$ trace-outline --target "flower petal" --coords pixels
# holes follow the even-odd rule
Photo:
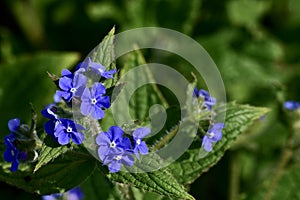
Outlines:
[[[20,119],[16,118],[14,119],[9,120],[8,125],[9,130],[12,132],[16,132],[18,129],[20,125]]]
[[[69,143],[70,142],[70,138],[67,133],[64,133],[64,132],[58,135],[58,143],[62,145],[65,145]]]
[[[80,132],[72,132],[71,137],[73,142],[78,145],[82,143],[84,139],[84,134]]]
[[[97,105],[101,106],[99,107],[109,108],[110,106],[110,97],[108,96],[102,96],[98,98],[97,101],[98,102]]]
[[[111,173],[118,172],[121,168],[121,163],[118,161],[115,161],[111,162],[108,166],[108,167]]]
[[[208,152],[212,151],[212,144],[207,136],[204,136],[203,138],[202,145],[204,149]]]
[[[13,160],[11,167],[10,171],[11,169],[11,172],[15,172],[18,168],[19,164],[20,163],[18,159],[16,158],[17,159]]]
[[[59,86],[62,90],[67,91],[68,91],[73,87],[72,80],[72,79],[67,77],[63,77],[59,79]]]
[[[116,126],[111,126],[108,131],[111,135],[112,136],[111,140],[112,138],[112,141],[114,141],[118,139],[121,139],[124,133],[124,132],[120,127]]]
[[[102,109],[96,105],[97,106],[93,106],[90,111],[91,117],[98,120],[103,118],[104,117],[104,113]]]
[[[137,128],[133,133],[133,137],[137,138],[141,138],[140,139],[145,137],[146,136],[151,133],[151,130],[149,128],[145,127],[140,127],[142,128]]]

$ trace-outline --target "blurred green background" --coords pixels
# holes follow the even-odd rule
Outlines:
[[[59,74],[62,68],[72,68],[87,55],[89,51],[95,47],[114,25],[117,33],[134,28],[148,26],[155,26],[173,29],[186,34],[198,41],[209,53],[217,65],[222,76],[226,89],[228,100],[271,108],[272,112],[244,134],[230,151],[226,153],[222,160],[207,173],[203,175],[190,186],[190,193],[198,199],[260,199],[254,196],[263,192],[263,187],[267,185],[278,162],[280,152],[285,145],[289,130],[282,118],[281,104],[284,100],[293,99],[300,101],[300,0],[292,0],[162,0],[113,0],[109,1],[75,0],[1,0],[0,5],[0,109],[1,118],[0,125],[1,143],[8,132],[7,121],[12,118],[19,117],[25,123],[30,121],[30,109],[29,102],[33,103],[38,112],[45,105],[51,103],[54,92],[56,87],[47,76],[47,71]],[[4,183],[0,183],[1,199],[39,199],[38,196],[28,194]],[[163,62],[189,75],[185,70],[186,62],[166,58]],[[296,167],[300,152],[294,154],[288,166]],[[289,188],[297,187],[297,183],[292,182]]]

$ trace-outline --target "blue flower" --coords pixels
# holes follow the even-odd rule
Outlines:
[[[78,187],[76,187],[68,191],[63,194],[61,193],[57,193],[49,195],[44,195],[42,196],[42,200],[57,200],[62,198],[64,199],[71,200],[79,200],[83,199],[83,194],[82,190]],[[64,196],[66,198],[63,198]]]
[[[10,132],[14,133],[17,132],[20,126],[20,119],[17,118],[9,120],[8,125],[8,129],[9,127]]]
[[[45,123],[44,126],[45,132],[50,135],[54,136],[54,130],[56,125],[59,121],[58,117],[56,113],[57,111],[57,107],[56,109],[55,104],[51,104],[47,106],[41,111],[41,113],[42,115],[50,120]]]
[[[84,130],[85,128],[78,124],[75,124],[73,120],[62,118],[58,121],[60,122],[56,124],[54,131],[54,135],[57,139],[59,144],[64,145],[68,144],[70,141],[71,138],[73,142],[78,145],[82,143],[84,139],[84,134],[77,131]]]
[[[149,128],[145,127],[142,127],[137,129],[133,132],[134,146],[133,151],[137,158],[139,159],[139,153],[143,155],[149,154],[148,153],[148,148],[146,144],[142,139],[143,138],[147,135],[151,133],[151,130]]]
[[[216,98],[210,96],[210,94],[206,91],[202,89],[200,89],[198,90],[196,86],[194,89],[193,96],[197,98],[202,97],[204,99],[204,103],[205,107],[209,110],[211,110],[211,107],[216,104]]]
[[[104,161],[103,165],[107,165],[109,169],[110,172],[115,173],[113,172],[117,172],[121,169],[122,165],[131,166],[134,164],[134,158],[132,157],[132,153],[125,151],[115,154],[108,155]]]
[[[61,90],[57,90],[56,93],[56,97],[58,100],[60,96],[61,97],[67,101],[65,102],[70,102],[73,97],[81,97],[81,96],[86,85],[87,79],[85,76],[79,73],[76,73],[73,78],[69,75],[63,76],[63,77],[59,79],[59,86]]]
[[[113,78],[112,75],[116,73],[116,69],[110,70],[111,71],[106,71],[106,68],[102,65],[100,63],[92,62],[90,58],[87,58],[87,62],[83,62],[78,65],[78,70],[80,69],[84,69],[85,71],[90,70],[94,72],[98,75],[107,79],[112,78]]]
[[[57,200],[62,198],[63,196],[63,194],[59,193],[54,193],[56,194],[44,195],[42,196],[42,200]]]
[[[218,142],[222,137],[222,132],[221,132],[224,127],[225,127],[224,123],[217,123],[213,125],[211,129],[208,130],[206,134],[203,138],[202,143],[202,145],[207,152],[213,151],[212,150],[212,143]]]
[[[86,116],[89,114],[95,119],[102,119],[104,116],[103,108],[109,108],[110,106],[110,100],[109,96],[104,96],[102,95],[106,93],[106,88],[100,83],[94,83],[90,92],[89,88],[85,88],[85,89],[81,97],[82,102],[81,103],[81,113]]]
[[[14,143],[16,142],[16,138],[14,134],[12,133],[8,135],[7,135],[4,140],[4,143],[6,147],[6,149],[4,153],[4,157],[5,161],[10,162],[12,163],[10,171],[13,172],[17,170],[20,163],[20,160],[26,160],[27,154],[24,152],[19,151],[15,146]]]
[[[293,100],[289,101],[284,102],[284,107],[289,110],[295,110],[300,108],[300,103]]]
[[[74,74],[70,71],[67,69],[63,69],[61,73],[62,78],[63,77],[66,77],[72,79],[74,78]]]
[[[132,149],[130,139],[126,137],[123,137],[124,132],[120,127],[116,126],[113,126],[109,128],[108,132],[103,132],[99,134],[96,138],[96,143],[99,145],[98,150],[98,154],[99,158],[103,161],[103,165],[107,165],[111,173],[112,172],[118,172],[121,168],[122,165],[132,166],[134,162],[131,149]]]
[[[108,131],[109,132],[103,132],[99,134],[98,135],[96,138],[96,142],[99,146],[98,151],[98,155],[101,160],[104,161],[107,155],[112,154],[116,154],[124,151],[124,147],[122,144],[123,140],[123,136],[124,132],[123,131],[120,127],[116,126],[111,126]]]
[[[78,187],[76,187],[68,191],[67,196],[67,200],[81,200],[83,198],[83,194],[82,190]]]

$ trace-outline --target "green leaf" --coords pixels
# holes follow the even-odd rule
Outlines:
[[[39,168],[48,163],[52,160],[53,160],[59,156],[65,153],[69,150],[70,150],[66,145],[62,146],[53,147],[47,146],[44,142],[39,156],[38,161],[35,167],[34,172],[36,172]]]
[[[200,142],[195,142],[195,148],[190,149],[182,155],[180,159],[173,163],[168,167],[177,180],[181,183],[186,184],[192,183],[196,179],[204,172],[206,171],[220,160],[224,153],[229,148],[239,134],[240,134],[244,131],[256,120],[269,111],[265,108],[254,107],[246,105],[239,105],[234,103],[230,103],[222,106],[218,109],[217,113],[221,114],[226,112],[225,123],[225,127],[222,132],[223,132],[223,136],[221,140],[214,145],[212,152],[210,152],[203,158],[199,158],[199,150],[201,146]]]
[[[298,164],[297,164],[283,171],[283,175],[280,177],[278,182],[275,187],[272,191],[272,195],[267,198],[270,200],[294,199],[300,199],[299,185],[300,179],[300,165]],[[262,185],[258,185],[260,186],[258,191],[257,191],[252,195],[251,195],[249,199],[258,200],[267,199],[266,197],[268,195],[268,187],[265,186],[269,186],[271,185],[265,183],[271,183],[271,179],[273,179],[273,176],[270,176],[270,179],[265,180],[264,184]]]
[[[107,178],[107,177],[96,168],[95,168],[94,172],[90,175],[88,179],[79,186],[82,190],[84,194],[84,198],[90,200],[94,200],[101,199],[105,200],[112,199],[121,199],[121,198],[116,188]]]
[[[151,83],[155,83],[155,81],[150,70],[149,69],[143,56],[140,51],[135,51],[129,54],[125,62],[124,67],[120,71],[120,82],[125,84],[117,98],[114,105],[115,110],[118,110],[118,117],[121,121],[130,123],[127,109],[129,105],[129,111],[133,119],[142,121],[149,120],[148,115],[150,107],[154,104],[161,104],[165,109],[168,105],[162,94],[155,84],[149,84]],[[135,68],[139,66],[143,68]],[[132,95],[131,92],[135,92]]]
[[[7,123],[9,119],[17,117],[21,119],[22,123],[29,123],[31,120],[30,103],[32,103],[38,112],[43,109],[44,106],[52,102],[56,87],[48,76],[47,71],[51,73],[60,74],[62,69],[72,66],[79,60],[79,56],[77,53],[51,52],[44,52],[38,54],[19,56],[14,62],[0,65],[0,77],[1,81],[0,86],[0,107],[1,113],[0,130],[7,130]]]
[[[78,151],[71,151],[61,156],[41,167],[34,174],[29,166],[25,164],[19,166],[19,170],[13,173],[9,171],[10,163],[0,163],[0,180],[20,188],[28,192],[40,194],[44,194],[59,193],[74,187],[81,183],[91,174],[95,167],[95,162],[94,158],[87,153]]]
[[[93,62],[97,62],[101,64],[106,67],[106,70],[110,70],[114,68],[114,63],[113,63],[115,58],[114,57],[114,38],[115,28],[112,28],[108,35],[104,37],[104,38],[100,44],[94,48],[88,56],[89,57],[90,57]]]
[[[250,27],[256,24],[261,16],[266,12],[270,5],[270,2],[266,1],[262,1],[254,0],[250,1],[244,0],[233,0],[235,1],[230,1],[227,5],[227,12],[230,20],[235,24],[240,25],[244,25]]]
[[[178,199],[188,199],[192,200],[194,198],[186,192],[183,186],[177,182],[177,181],[169,171],[167,168],[158,170],[153,172],[146,172],[154,166],[160,165],[160,162],[155,158],[142,157],[141,162],[141,166],[137,160],[134,166],[129,168],[131,169],[129,170],[145,171],[144,173],[131,173],[123,171],[116,173],[111,173],[107,174],[108,178],[113,181],[130,185],[135,187],[146,191],[155,192],[161,195],[174,197]],[[142,164],[144,163],[148,163],[148,165]]]

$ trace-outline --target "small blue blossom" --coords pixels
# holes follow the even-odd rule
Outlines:
[[[63,69],[61,73],[62,78],[63,77],[66,77],[72,79],[74,78],[74,74],[70,71],[67,69]]]
[[[123,145],[122,144],[123,140],[123,136],[124,132],[120,127],[116,126],[111,126],[107,132],[103,132],[99,134],[98,135],[96,138],[96,142],[99,146],[98,151],[98,155],[101,160],[104,161],[107,155],[112,154],[116,154],[124,151]]]
[[[200,89],[198,90],[196,86],[194,89],[193,96],[197,98],[199,98],[200,97],[204,99],[204,104],[207,109],[207,110],[211,110],[211,107],[216,104],[216,98],[210,96],[210,94],[206,91],[202,89]]]
[[[4,157],[5,161],[10,162],[12,163],[10,171],[13,172],[17,170],[20,163],[20,160],[26,160],[27,154],[24,152],[20,151],[15,147],[14,143],[16,142],[16,138],[14,134],[12,133],[8,135],[7,135],[4,140],[4,144],[6,147],[6,149],[4,153]]]
[[[92,62],[90,58],[87,58],[87,62],[83,62],[78,65],[77,69],[80,71],[80,69],[84,69],[84,71],[90,70],[97,74],[98,75],[107,79],[112,78],[113,78],[112,75],[116,73],[116,69],[110,70],[108,71],[107,72],[105,67],[99,63],[95,62]]]
[[[289,110],[295,110],[300,108],[300,103],[296,101],[292,100],[290,101],[288,101],[284,102],[284,107]]]
[[[84,134],[77,131],[84,130],[85,128],[78,124],[75,124],[73,120],[62,118],[58,121],[60,122],[56,124],[54,131],[54,136],[56,137],[59,144],[64,145],[68,144],[70,141],[71,138],[73,142],[78,145],[82,143],[84,139]]]
[[[62,198],[63,196],[63,194],[59,193],[54,193],[56,194],[44,195],[42,196],[42,200],[58,200]]]
[[[67,200],[79,200],[83,199],[83,194],[82,190],[78,187],[76,187],[68,191],[67,196]]]
[[[59,86],[61,90],[57,90],[55,95],[58,100],[60,96],[61,97],[67,101],[65,102],[70,102],[74,96],[77,97],[81,97],[82,94],[84,89],[86,86],[87,78],[83,75],[79,73],[76,73],[72,79],[70,76],[70,75],[63,76],[63,77],[59,79]]]
[[[103,165],[107,165],[111,173],[112,172],[117,172],[121,169],[121,165],[132,166],[134,162],[134,158],[132,156],[132,151],[131,142],[129,138],[125,137],[123,137],[124,132],[120,127],[116,126],[113,126],[109,128],[108,132],[103,132],[97,135],[96,142],[99,145],[98,150],[98,154],[99,158],[103,161]]]
[[[54,136],[54,130],[56,125],[59,121],[58,117],[56,113],[57,111],[57,107],[56,109],[55,104],[51,104],[47,106],[41,111],[41,113],[42,115],[50,120],[45,123],[44,126],[45,132],[50,135]]]
[[[143,155],[149,154],[148,153],[148,148],[145,142],[141,140],[144,138],[144,137],[151,133],[151,130],[149,128],[145,127],[140,127],[142,128],[138,128],[133,132],[134,146],[133,151],[137,158],[139,159],[139,153]]]
[[[82,99],[80,110],[81,108],[81,113],[86,116],[89,114],[95,119],[102,119],[104,116],[103,108],[109,108],[110,106],[110,100],[109,96],[103,96],[106,92],[106,88],[100,83],[96,83],[92,85],[91,91],[86,87],[81,97],[81,101]]]
[[[59,193],[52,194],[50,195],[44,195],[42,196],[42,200],[58,200],[62,198],[68,200],[79,200],[83,199],[83,194],[82,190],[78,187],[76,187],[68,191],[63,194]]]
[[[211,129],[208,130],[206,134],[203,138],[202,143],[203,148],[208,152],[212,151],[212,143],[218,142],[222,137],[222,132],[221,132],[224,127],[225,127],[224,123],[217,123],[213,125]]]
[[[122,165],[128,166],[132,166],[134,163],[134,158],[132,157],[132,153],[125,151],[121,152],[117,154],[114,154],[108,155],[104,161],[103,165],[107,165],[109,169],[110,172],[115,173],[113,172],[117,172],[121,169]]]
[[[14,133],[17,132],[18,128],[19,130],[20,124],[20,119],[17,118],[9,120],[8,125],[8,129],[9,127],[10,132]]]

